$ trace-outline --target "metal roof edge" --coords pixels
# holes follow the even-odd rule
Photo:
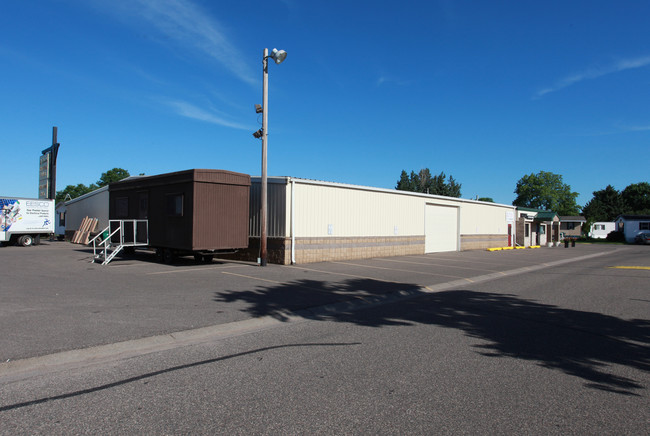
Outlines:
[[[352,189],[365,191],[386,193],[419,197],[429,199],[434,199],[488,205],[514,210],[516,206],[497,203],[480,201],[468,199],[421,193],[391,189],[373,187],[361,185],[348,184],[336,182],[331,182],[287,176],[278,176],[274,177],[267,177],[267,183],[283,183],[288,184],[292,181],[299,183],[311,185],[335,187],[346,189]],[[251,182],[261,182],[261,176],[251,176]]]
[[[87,193],[80,196],[64,202],[65,205],[73,204],[74,203],[101,193],[108,190],[108,185],[106,185],[102,187]]]

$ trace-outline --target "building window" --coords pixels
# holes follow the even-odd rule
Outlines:
[[[639,230],[650,230],[650,222],[640,222],[639,225]]]
[[[183,194],[173,194],[167,196],[166,203],[166,211],[168,216],[183,216]]]
[[[575,223],[573,222],[567,222],[566,225],[566,229],[569,230],[574,230],[575,228]]]
[[[529,237],[530,235],[530,224],[525,224],[525,237]]]
[[[119,197],[115,199],[115,209],[116,217],[119,218],[128,218],[129,214],[129,201],[128,197]]]
[[[148,217],[148,193],[146,192],[142,192],[140,193],[139,194],[139,206],[138,204],[139,211],[138,218],[143,219],[147,219]]]
[[[61,226],[65,226],[65,224],[66,212],[60,212],[59,215],[59,225]]]

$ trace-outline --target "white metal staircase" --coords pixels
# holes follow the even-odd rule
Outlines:
[[[88,244],[93,243],[93,259],[90,263],[99,262],[103,265],[107,265],[116,255],[126,247],[148,246],[149,242],[148,235],[148,220],[109,220],[109,226],[104,229],[96,236],[90,240]]]

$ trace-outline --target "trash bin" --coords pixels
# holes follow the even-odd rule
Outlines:
[[[566,239],[565,238],[564,243],[565,248],[568,248],[569,246],[569,241],[570,240]]]

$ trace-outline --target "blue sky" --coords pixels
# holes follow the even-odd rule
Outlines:
[[[69,184],[94,183],[104,171],[116,167],[150,175],[193,168],[215,168],[260,175],[261,142],[251,135],[262,126],[253,104],[262,104],[262,49],[285,49],[289,55],[282,65],[269,65],[269,176],[291,176],[393,189],[401,172],[429,167],[434,175],[443,171],[462,184],[462,198],[484,196],[509,205],[515,197],[515,184],[523,175],[545,171],[555,172],[580,195],[577,202],[583,206],[596,191],[611,183],[616,189],[647,180],[650,131],[650,2],[572,1],[344,1],[252,0],[244,2],[188,0],[29,0],[4,2],[0,10],[0,58],[1,66],[0,144],[3,150],[0,195],[38,196],[38,158],[51,141],[52,125],[59,128],[58,190]]]

